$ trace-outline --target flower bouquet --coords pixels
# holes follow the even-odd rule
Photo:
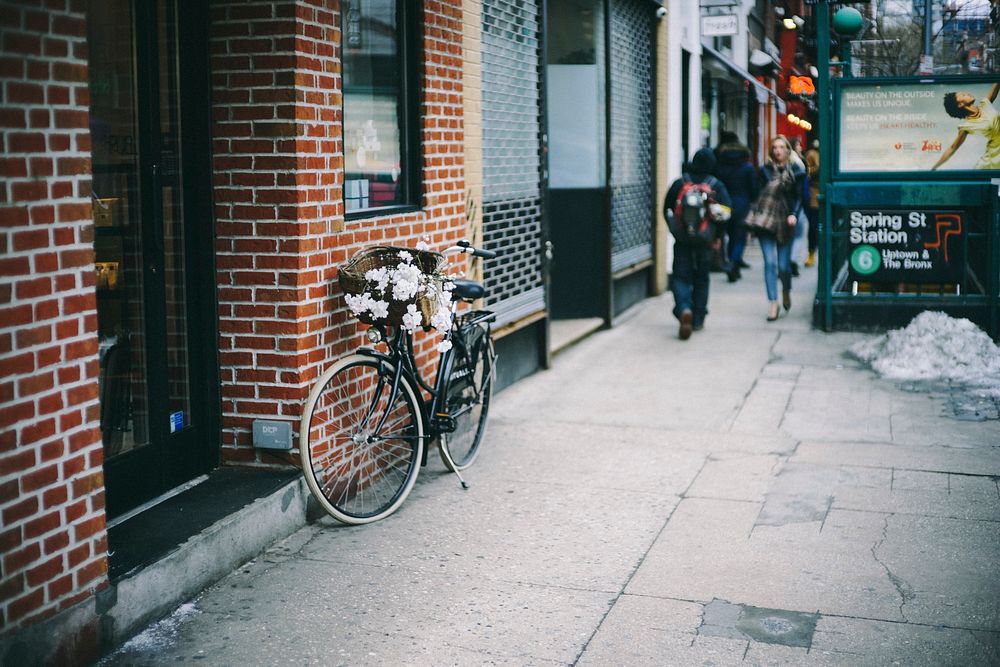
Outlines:
[[[361,250],[339,269],[338,278],[349,310],[363,323],[403,327],[411,334],[419,327],[429,327],[445,334],[450,330],[451,320],[452,285],[441,271],[445,256],[426,249],[426,244],[421,243],[414,249],[386,246],[375,246]],[[449,340],[443,340],[438,347],[450,347]]]

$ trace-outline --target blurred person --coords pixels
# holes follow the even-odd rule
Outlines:
[[[819,176],[820,166],[819,140],[813,140],[810,149],[806,152],[805,157],[808,180],[809,195],[806,210],[809,226],[807,232],[808,256],[805,262],[805,267],[811,267],[815,265],[818,246],[818,236],[819,206],[818,199],[820,188]]]
[[[693,331],[698,331],[703,328],[708,309],[708,304],[712,251],[719,246],[720,224],[713,229],[713,240],[688,239],[674,232],[675,239],[671,287],[675,301],[673,313],[679,322],[678,338],[686,341]],[[712,192],[711,200],[718,205],[731,209],[731,200],[724,184],[712,175],[716,165],[715,153],[709,148],[701,148],[695,155],[682,175],[671,184],[664,201],[664,215],[673,233],[676,227],[675,222],[680,205],[679,197],[691,188],[684,187],[689,184],[706,184]]]
[[[720,143],[716,152],[717,164],[715,174],[726,187],[732,202],[732,214],[727,226],[726,254],[728,267],[727,274],[729,282],[735,282],[741,278],[741,268],[750,268],[744,261],[744,255],[748,234],[745,224],[745,219],[751,204],[758,196],[758,177],[752,162],[750,149],[741,142],[735,133],[723,130],[720,135]]]
[[[759,195],[752,207],[747,220],[748,225],[758,238],[764,259],[764,279],[769,306],[766,320],[771,321],[777,320],[782,304],[786,311],[790,310],[792,278],[790,263],[791,248],[802,204],[805,170],[792,161],[791,157],[793,153],[791,144],[784,135],[776,135],[771,143],[768,160],[759,171]],[[778,301],[777,283],[780,278],[782,285],[782,301]]]
[[[792,150],[789,159],[806,173],[806,178],[803,184],[802,197],[802,206],[798,214],[793,243],[791,251],[790,269],[792,277],[798,277],[800,261],[804,262],[806,257],[807,233],[809,226],[809,221],[805,211],[808,200],[808,174],[802,151],[801,137],[796,136],[789,139]]]

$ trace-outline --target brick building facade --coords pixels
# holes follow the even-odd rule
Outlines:
[[[0,623],[6,631],[36,623],[70,609],[107,585],[107,554],[98,399],[99,366],[95,291],[93,222],[91,218],[89,104],[85,18],[81,3],[55,2],[44,10],[27,3],[0,6],[0,77],[3,95],[0,206],[0,275],[0,361],[2,365],[0,427]],[[96,647],[96,627],[92,625],[77,637],[87,648]]]
[[[335,289],[336,266],[362,246],[379,243],[410,245],[427,236],[438,247],[468,235],[463,168],[462,17],[460,0],[424,3],[419,16],[419,161],[419,195],[413,206],[383,214],[346,215],[344,203],[343,81],[341,71],[341,2],[334,0],[214,3],[207,15],[202,71],[211,71],[209,99],[170,110],[189,113],[180,142],[182,169],[209,177],[198,183],[185,176],[183,194],[162,217],[170,224],[183,214],[209,216],[183,225],[213,226],[190,237],[214,239],[209,256],[216,270],[196,275],[211,280],[183,287],[214,293],[217,318],[181,340],[208,339],[207,352],[198,357],[214,369],[221,408],[213,421],[219,430],[198,445],[196,474],[221,464],[270,465],[294,463],[294,457],[269,456],[251,447],[250,424],[256,418],[296,420],[309,387],[323,365],[357,342],[358,329]],[[101,180],[100,156],[91,150],[91,95],[113,95],[87,58],[95,24],[115,16],[95,17],[84,1],[0,2],[0,89],[3,93],[0,226],[0,360],[2,364],[0,423],[0,639],[5,659],[68,663],[89,661],[100,651],[101,591],[109,589],[101,393],[110,380],[103,373],[98,300],[105,295],[95,271],[95,238],[105,234],[94,208],[108,205],[129,224],[144,225],[150,206],[133,188],[116,202],[91,193],[92,178]],[[148,15],[140,8],[120,27],[142,31],[143,20],[158,21],[159,36],[169,33],[175,2],[162,2]],[[166,279],[165,355],[175,355],[173,326],[183,326],[169,300],[187,298]],[[135,158],[137,180],[158,176],[157,186],[165,193],[168,148],[160,147],[161,162],[148,168]],[[160,99],[190,93],[182,81],[187,53],[178,53],[181,71],[164,81],[178,90],[156,92]],[[144,261],[125,252],[116,258],[119,283],[135,275],[125,263]],[[45,621],[58,622],[57,639],[37,636]],[[178,258],[173,276],[198,268]],[[132,351],[154,336],[130,334]],[[134,130],[142,132],[142,117],[136,112]],[[162,273],[171,273],[168,250]],[[133,73],[140,88],[144,71]],[[163,70],[162,57],[149,56]]]

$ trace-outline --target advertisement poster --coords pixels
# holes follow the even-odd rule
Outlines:
[[[963,211],[917,210],[905,209],[869,210],[849,210],[845,212],[849,245],[849,271],[852,281],[871,282],[954,283],[963,280],[965,269],[965,221]]]
[[[839,126],[839,172],[871,172],[890,173],[931,171],[1000,170],[1000,81],[971,83],[951,81],[944,83],[938,82],[887,84],[847,85],[839,88],[840,107]]]

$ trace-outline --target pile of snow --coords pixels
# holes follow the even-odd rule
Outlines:
[[[873,370],[886,379],[913,381],[942,381],[980,389],[991,395],[1000,396],[1000,347],[994,344],[988,335],[967,319],[956,319],[940,312],[926,311],[916,316],[906,328],[891,331],[874,339],[861,341],[850,348],[850,352],[859,359],[870,364]]]
[[[181,605],[169,616],[149,626],[142,632],[132,638],[119,649],[115,654],[126,654],[130,652],[139,652],[155,650],[162,650],[172,645],[176,640],[181,625],[190,618],[201,613],[195,604],[190,602]]]

